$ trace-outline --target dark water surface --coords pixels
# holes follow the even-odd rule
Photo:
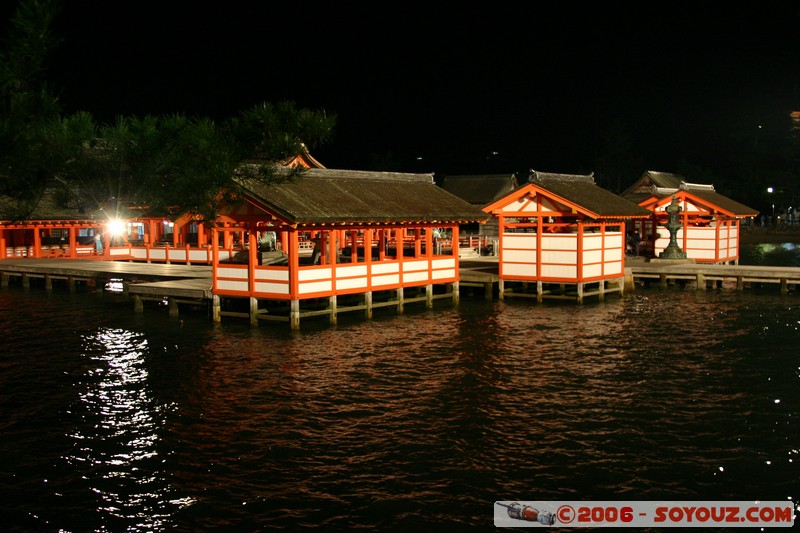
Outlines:
[[[108,294],[13,287],[0,289],[0,425],[0,504],[6,531],[252,531],[319,527],[329,530],[493,530],[493,502],[500,500],[800,500],[800,294],[770,288],[741,291],[650,288],[581,305],[524,300],[488,301],[465,294],[457,308],[440,302],[430,311],[409,305],[405,316],[386,310],[370,322],[343,314],[337,327],[308,320],[298,334],[268,323],[255,328],[234,318],[215,326],[200,312],[170,319],[165,309],[149,309],[137,317],[130,303]]]

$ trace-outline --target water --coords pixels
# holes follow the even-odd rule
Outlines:
[[[800,500],[800,294],[768,288],[742,291],[650,288],[581,305],[523,300],[489,301],[465,295],[457,308],[440,301],[433,311],[410,305],[403,316],[383,308],[371,322],[345,313],[336,327],[310,319],[294,334],[284,325],[263,324],[253,329],[243,320],[229,319],[215,326],[201,311],[170,319],[165,309],[148,309],[136,316],[130,303],[110,294],[13,287],[0,290],[0,425],[0,506],[6,531],[183,531],[323,528],[327,530],[493,530],[493,502],[501,500]]]

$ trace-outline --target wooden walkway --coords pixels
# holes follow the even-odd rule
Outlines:
[[[24,286],[29,286],[32,278],[44,279],[45,289],[52,290],[54,280],[64,280],[72,291],[79,282],[97,285],[115,280],[122,282],[122,290],[132,297],[136,312],[142,312],[144,300],[167,301],[171,317],[178,315],[178,304],[211,305],[214,299],[212,292],[212,267],[203,265],[184,265],[74,259],[43,259],[23,258],[0,260],[0,285],[8,286],[10,278],[20,277]],[[800,285],[800,267],[774,267],[770,266],[701,264],[679,260],[672,261],[632,259],[626,262],[623,292],[632,291],[639,285],[644,286],[656,283],[663,287],[673,284],[694,284],[699,291],[726,284],[739,290],[752,285],[776,284],[782,292],[788,292],[790,286]],[[498,264],[496,256],[461,261],[459,291],[466,287],[482,288],[484,299],[491,299],[496,295],[503,298],[499,291],[503,285],[498,274]]]
[[[78,283],[97,285],[119,280],[122,284],[122,291],[131,295],[134,301],[135,309],[140,312],[143,308],[142,300],[168,301],[170,315],[177,316],[179,303],[204,304],[211,300],[212,294],[212,270],[211,266],[144,263],[80,259],[44,259],[25,258],[0,260],[0,285],[7,286],[11,277],[19,277],[24,287],[29,286],[32,278],[44,279],[45,289],[52,290],[54,280],[64,281],[72,292]]]
[[[788,292],[789,286],[800,284],[800,268],[796,267],[745,265],[721,265],[694,263],[682,260],[654,260],[649,262],[641,261],[628,261],[626,268],[626,289],[634,289],[637,284],[648,284],[656,282],[665,287],[670,284],[694,283],[698,290],[705,290],[710,286],[718,286],[724,283],[734,285],[736,289],[741,290],[748,286],[767,284],[774,284],[780,287],[781,292]]]

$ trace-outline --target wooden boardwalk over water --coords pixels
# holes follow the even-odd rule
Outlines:
[[[31,278],[43,279],[46,290],[52,290],[54,280],[65,282],[72,291],[78,283],[97,285],[115,281],[122,282],[122,291],[131,295],[136,310],[142,312],[142,300],[167,301],[171,315],[177,315],[179,303],[210,305],[213,298],[212,289],[213,284],[211,267],[202,265],[183,265],[76,259],[23,259],[0,259],[0,285],[7,287],[11,278],[20,277],[23,286],[29,286]],[[800,285],[800,268],[747,265],[713,265],[681,261],[643,260],[634,257],[626,262],[623,292],[634,291],[636,287],[657,284],[661,286],[693,284],[700,290],[724,286],[741,290],[749,286],[771,284],[778,286],[782,292],[787,292],[791,286]],[[500,281],[497,257],[483,257],[461,261],[459,289],[467,287],[482,289],[475,291],[487,299],[505,296],[499,294]]]

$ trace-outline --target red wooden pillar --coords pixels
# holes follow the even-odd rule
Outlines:
[[[218,288],[218,284],[217,280],[218,276],[219,258],[218,231],[216,228],[212,227],[211,232],[211,237],[212,241],[211,243],[212,255],[211,259],[213,283],[212,286],[212,294],[216,294]]]
[[[248,239],[248,276],[249,280],[248,285],[249,295],[253,297],[256,289],[255,282],[255,272],[258,261],[257,256],[258,252],[255,232],[251,231],[247,233]]]
[[[577,262],[577,278],[580,283],[584,281],[583,269],[584,263],[584,257],[583,253],[584,245],[583,238],[584,240],[584,228],[583,221],[578,221],[577,226],[576,242]]]
[[[41,258],[41,231],[38,227],[34,228],[33,252],[33,257],[37,258]]]
[[[288,234],[288,250],[287,250],[289,266],[289,298],[293,300],[297,299],[299,294],[299,241],[297,231],[289,231]]]
[[[77,241],[76,228],[73,224],[69,228],[69,257],[73,258],[77,257]]]

